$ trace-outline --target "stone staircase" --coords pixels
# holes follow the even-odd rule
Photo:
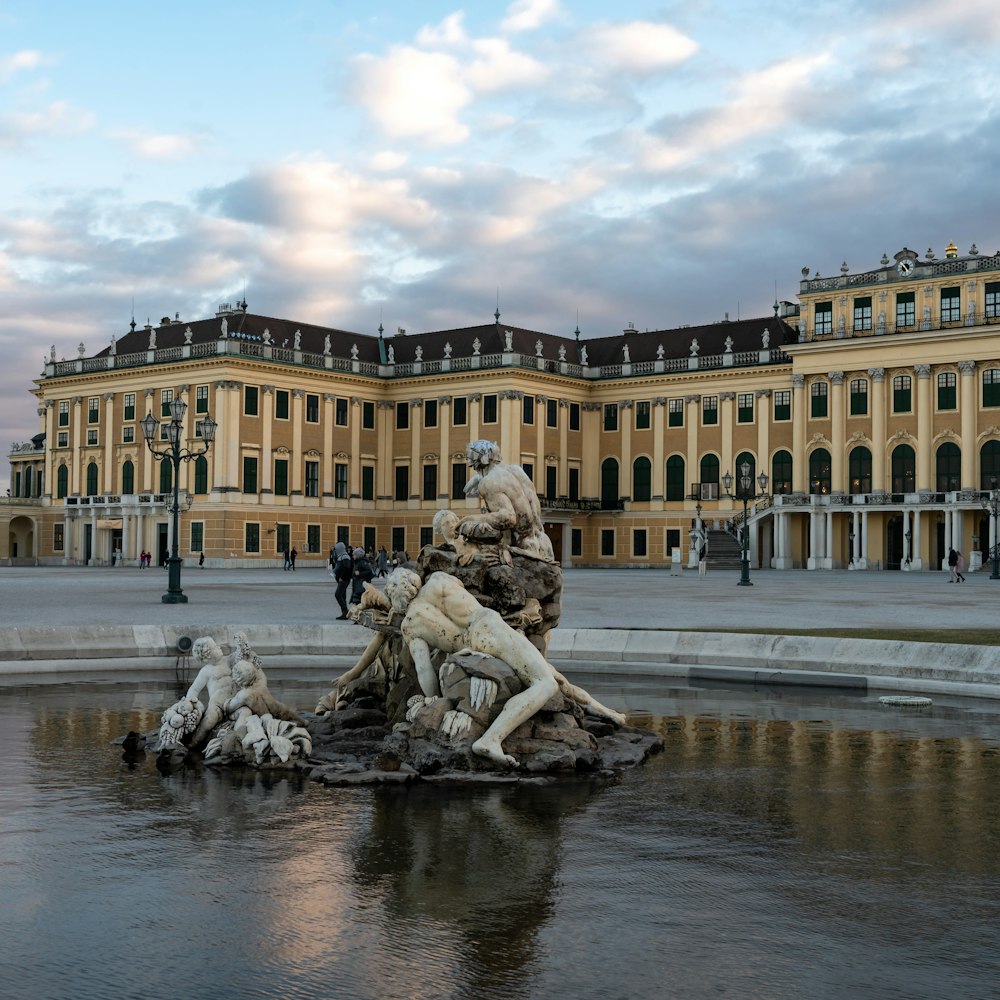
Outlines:
[[[707,561],[709,569],[740,569],[742,556],[740,545],[735,537],[723,530],[708,530],[708,556]]]

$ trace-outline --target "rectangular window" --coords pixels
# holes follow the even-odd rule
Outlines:
[[[937,409],[942,410],[953,410],[957,408],[957,380],[955,372],[943,372],[938,374],[937,381]]]
[[[571,402],[569,405],[569,431],[580,431],[580,403]]]
[[[774,421],[787,421],[791,419],[791,390],[776,390],[773,395],[774,415]]]
[[[395,484],[394,499],[397,501],[405,501],[409,499],[409,465],[399,465],[395,467]]]
[[[635,405],[635,426],[637,430],[646,429],[650,429],[650,401],[638,401]]]
[[[558,494],[558,466],[547,465],[546,468],[546,477],[545,496],[549,499],[555,499]]]
[[[812,383],[810,387],[811,407],[811,414],[812,418],[826,418],[828,415],[828,384],[824,381],[818,381]]]
[[[348,464],[337,462],[334,467],[334,497],[338,499],[348,499]]]
[[[465,426],[467,423],[467,397],[461,396],[455,396],[452,402],[452,422],[454,426]]]
[[[850,415],[866,415],[868,412],[868,382],[864,379],[856,379],[851,381],[849,394],[850,398]]]
[[[872,329],[872,301],[871,296],[855,297],[853,311],[853,330],[857,332],[860,331],[868,331]]]
[[[59,431],[57,435],[57,446],[61,448],[68,447],[68,431]],[[126,431],[132,431],[134,436],[134,427],[125,428]],[[132,439],[128,439],[124,443],[130,443]]]
[[[159,438],[162,441],[169,441],[169,431],[170,423],[160,423]]]
[[[100,401],[100,397],[90,397],[88,401],[88,423],[99,423],[100,411],[99,407]]]
[[[618,427],[618,404],[614,403],[604,404],[603,411],[603,427],[604,431],[617,431]]]
[[[535,399],[531,394],[526,393],[523,398],[522,403],[522,423],[525,425],[534,425],[534,417]]]
[[[833,330],[833,305],[832,301],[816,302],[814,309],[815,335],[823,335],[832,334]]]
[[[350,528],[346,525],[337,525],[336,532],[336,541],[341,542],[350,549]]]
[[[989,319],[993,319],[1000,318],[1000,282],[987,282],[985,285],[985,316]]]
[[[466,463],[458,462],[452,464],[452,483],[451,498],[454,500],[460,500],[465,498],[464,489],[468,479],[467,467]]]
[[[915,326],[915,292],[906,292],[904,293],[897,293],[896,300],[896,324],[897,328],[903,328]]]
[[[305,496],[310,497],[319,497],[319,462],[307,460],[305,463],[305,473],[304,488]]]
[[[615,548],[615,529],[601,529],[601,533],[600,552],[601,556],[614,556]]]
[[[61,523],[53,524],[53,551],[64,551],[64,533],[65,525]]]
[[[666,529],[666,541],[665,557],[668,561],[672,560],[672,553],[675,548],[680,548],[680,529]]]
[[[361,498],[364,500],[374,501],[375,467],[370,465],[363,465],[361,468]]]
[[[127,425],[123,427],[123,436],[122,441],[126,444],[134,443],[135,437],[135,429],[134,425]],[[65,435],[65,432],[61,433]]]
[[[534,466],[533,463],[522,463],[522,469],[529,480],[533,481]]]
[[[336,426],[348,426],[348,414],[349,400],[344,397],[337,397],[335,400],[335,422]],[[318,411],[318,396],[317,398],[317,413]]]
[[[754,417],[754,397],[753,393],[739,393],[737,397],[737,417],[738,423],[753,423]]]
[[[902,375],[893,377],[893,411],[896,413],[906,413],[911,412],[912,400],[911,394],[912,384],[910,376]]]
[[[362,401],[362,425],[363,429],[375,429],[375,403],[372,401]]]
[[[437,477],[438,467],[436,463],[423,464],[423,482],[422,499],[425,501],[435,501],[437,497]]]
[[[638,557],[647,557],[647,533],[646,529],[633,529],[633,556]]]
[[[983,407],[989,407],[1000,406],[1000,369],[988,369],[983,371],[982,379],[983,389]]]
[[[682,427],[684,414],[684,400],[679,398],[668,399],[668,427]]]
[[[288,495],[289,484],[288,471],[289,463],[287,459],[274,459],[274,494],[282,496]]]
[[[288,390],[283,390],[279,389],[275,391],[275,419],[285,420],[289,419],[289,401],[290,395]]]
[[[206,414],[209,410],[209,385],[200,385],[195,387],[195,410],[196,414]]]
[[[580,494],[579,486],[580,480],[580,468],[573,466],[568,468],[568,493],[570,501],[578,501]]]
[[[438,403],[436,399],[424,401],[424,428],[436,428],[438,425]]]
[[[578,528],[571,528],[571,555],[577,557],[582,556],[582,529]]]
[[[421,526],[419,530],[419,545],[421,549],[428,545],[433,545],[433,527],[429,526]]]
[[[190,523],[190,551],[201,553],[204,547],[204,522],[200,521],[194,521]]]
[[[259,389],[255,386],[244,386],[244,414],[250,416],[257,416],[259,411]]]
[[[321,526],[318,524],[308,524],[306,530],[306,543],[307,551],[311,553],[319,553],[321,550]]]
[[[320,398],[318,394],[307,394],[305,398],[305,420],[309,423],[319,423],[320,402]],[[346,423],[346,410],[344,423]]]
[[[275,552],[280,554],[290,547],[290,525],[286,523],[277,523],[275,531]]]
[[[404,401],[396,403],[395,407],[396,425],[396,430],[404,430],[409,429],[409,403]]]
[[[372,526],[364,526],[363,531],[363,546],[366,551],[375,552],[376,548],[376,528]]]
[[[59,400],[58,421],[58,426],[65,427],[69,425],[69,400]]]
[[[405,528],[400,526],[391,528],[391,549],[395,552],[399,553],[401,558],[405,550]]]
[[[131,421],[135,419],[135,406],[136,398],[134,393],[125,393],[123,401],[123,419],[127,421]]]
[[[87,434],[87,446],[98,446],[98,429],[88,429]]]
[[[702,397],[702,421],[703,425],[714,425],[718,423],[718,396],[713,395]]]
[[[248,553],[260,553],[260,524],[255,522],[245,522],[245,551]]]
[[[953,322],[961,321],[961,308],[960,287],[947,287],[941,289],[940,296],[941,318],[941,323]]]
[[[482,396],[482,422],[489,424],[497,422],[497,394],[490,394]]]
[[[169,388],[161,390],[161,417],[170,417],[171,415],[170,405],[174,397],[174,393],[172,388]]]
[[[556,399],[548,399],[546,403],[546,422],[548,427],[553,428],[558,427],[558,421],[559,401]]]

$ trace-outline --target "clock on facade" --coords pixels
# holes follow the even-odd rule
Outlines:
[[[914,267],[914,262],[910,259],[903,259],[898,262],[897,266],[897,270],[900,276],[906,277],[913,273]]]

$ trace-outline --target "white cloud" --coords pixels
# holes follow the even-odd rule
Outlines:
[[[136,155],[150,159],[180,159],[193,155],[202,141],[202,137],[195,134],[155,134],[132,130],[126,130],[111,133],[113,137],[125,141]]]
[[[459,11],[447,16],[437,27],[425,26],[421,28],[416,37],[416,42],[419,46],[430,48],[459,46],[467,43],[468,39],[464,27],[464,13]]]
[[[482,39],[475,42],[473,46],[476,57],[468,67],[465,74],[467,80],[476,91],[484,93],[518,87],[538,86],[545,82],[549,72],[545,65],[528,55],[512,51],[505,39]]]
[[[396,172],[406,165],[408,158],[404,153],[398,151],[388,150],[383,150],[373,155],[368,161],[370,169],[379,172]]]
[[[7,55],[0,55],[0,83],[7,82],[17,71],[36,68],[42,64],[42,54],[36,50],[23,50]]]
[[[0,146],[15,146],[28,139],[51,135],[62,135],[75,134],[87,131],[93,127],[95,120],[92,113],[75,107],[64,101],[56,101],[39,110],[31,112],[14,112],[0,116]]]
[[[508,7],[505,18],[501,23],[501,30],[512,33],[534,30],[555,17],[562,11],[557,0],[517,0]]]
[[[595,60],[618,72],[647,74],[668,68],[688,59],[698,51],[697,43],[670,25],[643,21],[617,24],[601,24],[588,29],[584,36],[585,43]]]

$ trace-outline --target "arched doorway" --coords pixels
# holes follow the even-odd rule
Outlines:
[[[35,555],[35,524],[31,518],[24,516],[18,516],[11,519],[9,526],[9,553],[11,560],[33,559]]]

